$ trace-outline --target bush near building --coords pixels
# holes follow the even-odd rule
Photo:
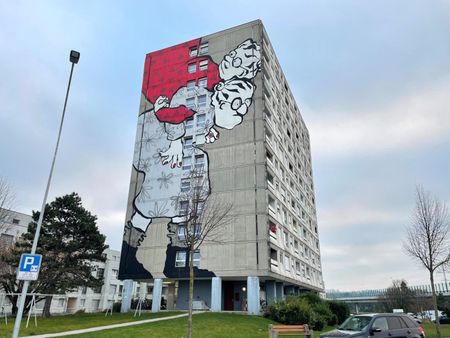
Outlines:
[[[335,325],[344,321],[350,312],[347,304],[335,301],[322,300],[318,295],[311,293],[297,296],[289,296],[284,300],[275,303],[269,307],[267,316],[272,319],[283,324],[294,325],[308,324],[312,328],[315,330],[321,330],[327,325]]]

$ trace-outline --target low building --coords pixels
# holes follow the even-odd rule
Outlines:
[[[106,249],[104,252],[105,262],[93,262],[96,267],[94,273],[99,278],[103,278],[103,286],[98,289],[93,289],[84,287],[80,287],[75,291],[64,294],[54,295],[51,307],[51,313],[74,313],[78,311],[92,312],[103,311],[111,308],[114,302],[121,302],[122,296],[123,282],[117,279],[118,275],[120,259],[120,252],[116,250]],[[32,216],[15,211],[2,209],[1,214],[3,215],[0,230],[0,249],[11,245],[18,239],[20,235],[27,231],[28,225],[32,220]],[[147,287],[152,287],[144,283],[139,283],[135,282],[133,285],[132,298],[146,298],[148,293]],[[11,313],[11,305],[8,300],[7,296],[0,288],[0,314],[3,310],[7,313]],[[45,303],[42,301],[36,304],[37,313],[41,312]]]

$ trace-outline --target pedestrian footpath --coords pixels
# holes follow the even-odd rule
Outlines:
[[[166,317],[157,318],[138,321],[102,326],[88,328],[68,331],[56,333],[52,333],[37,335],[22,337],[19,338],[45,338],[67,336],[74,335],[93,332],[111,329],[126,327],[137,325],[145,324],[155,322],[166,320],[174,319],[188,316],[188,313],[183,313],[183,314]],[[194,312],[195,315],[201,312]]]

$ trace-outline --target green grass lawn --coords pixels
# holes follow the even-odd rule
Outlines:
[[[277,323],[262,317],[228,313],[204,313],[193,316],[194,330],[194,337],[219,338],[239,338],[268,337],[268,325]],[[143,313],[141,317],[133,317],[133,313],[123,314],[115,313],[111,316],[106,317],[102,314],[81,314],[62,316],[56,316],[48,319],[38,318],[38,328],[31,322],[28,329],[24,329],[24,322],[20,334],[22,336],[37,334],[60,332],[84,328],[114,324],[132,321],[163,317],[179,314],[182,312],[161,312],[157,313]],[[78,337],[106,338],[113,337],[129,338],[140,337],[152,337],[175,338],[186,337],[187,323],[187,317],[165,321],[145,324],[124,328],[100,331],[92,333],[73,336]],[[7,326],[0,320],[0,338],[11,337],[13,323],[12,319]],[[422,325],[426,333],[427,338],[436,338],[434,324],[425,321]],[[450,324],[448,325],[441,325],[442,337],[450,337]],[[327,327],[320,331],[313,331],[316,338],[322,332],[331,330],[335,327]]]
[[[428,321],[425,321],[421,324],[425,332],[426,336],[426,338],[435,338],[437,337],[435,328],[435,324]],[[441,327],[441,331],[442,337],[450,337],[450,324],[441,324],[440,327]]]
[[[60,316],[54,316],[50,318],[42,318],[38,317],[38,326],[34,327],[34,320],[32,316],[28,328],[25,328],[26,318],[22,321],[20,336],[32,335],[37,334],[59,332],[99,326],[115,324],[133,321],[176,315],[183,312],[172,312],[144,313],[139,316],[133,317],[133,313],[113,313],[113,315],[105,317],[105,313],[88,313]],[[4,320],[0,318],[0,338],[10,338],[14,324],[14,318],[8,318],[8,325],[5,325]]]
[[[228,313],[204,313],[193,316],[193,337],[217,338],[219,337],[228,338],[253,338],[268,337],[268,325],[276,323],[263,317]],[[187,327],[187,317],[171,320],[140,325],[131,327],[109,330],[74,336],[75,337],[83,337],[102,338],[119,337],[123,338],[146,337],[177,338],[186,337]]]

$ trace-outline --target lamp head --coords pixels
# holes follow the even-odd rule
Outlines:
[[[77,64],[79,60],[80,56],[80,53],[76,51],[72,50],[71,49],[70,56],[70,62],[73,63]]]

